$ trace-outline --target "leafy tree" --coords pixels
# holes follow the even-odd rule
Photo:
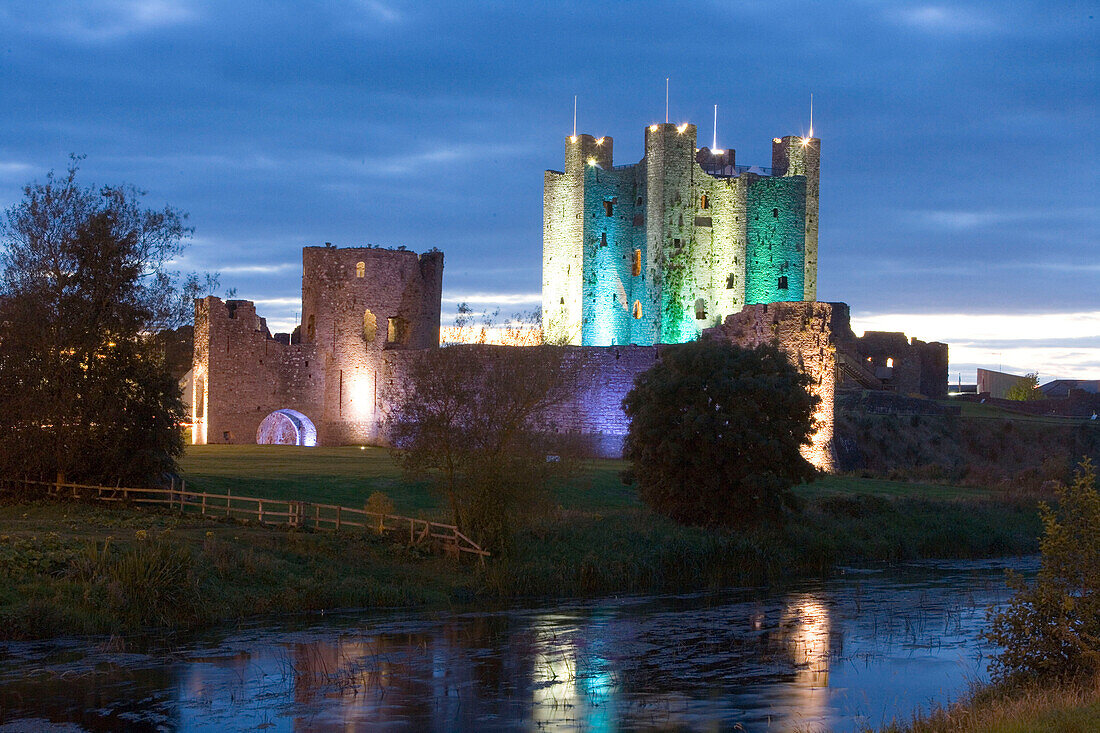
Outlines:
[[[1026,375],[1015,382],[1008,390],[1006,394],[1006,399],[1017,401],[1030,401],[1042,399],[1043,394],[1038,388],[1039,378],[1038,373],[1034,372]]]
[[[994,676],[1002,680],[1036,677],[1069,677],[1100,674],[1100,494],[1097,490],[1095,470],[1090,460],[1086,459],[1080,464],[1072,484],[1059,490],[1057,507],[1040,504],[1044,533],[1040,543],[1040,568],[1034,584],[1028,586],[1018,574],[1010,574],[1009,582],[1016,592],[1006,609],[994,614],[986,638],[1004,648],[992,665]]]
[[[185,216],[170,208],[156,211],[140,207],[141,192],[129,186],[96,188],[78,184],[76,158],[66,176],[26,185],[23,199],[5,212],[0,223],[0,405],[0,474],[41,479],[130,484],[150,483],[172,469],[183,448],[179,424],[183,417],[179,391],[150,335],[156,330],[180,324],[192,307],[187,290],[167,266],[182,250],[190,229],[184,226]]]
[[[681,523],[704,526],[746,524],[767,518],[777,518],[791,499],[790,486],[812,479],[816,470],[800,455],[800,447],[809,444],[818,398],[808,391],[809,378],[797,370],[777,347],[766,345],[746,350],[718,340],[706,338],[662,350],[662,360],[636,378],[633,388],[622,404],[631,422],[624,446],[624,458],[631,460],[641,499],[656,511]]]
[[[544,417],[547,410],[570,398],[574,367],[564,348],[457,345],[408,355],[402,396],[390,423],[395,455],[409,475],[426,479],[447,501],[455,524],[483,547],[497,551],[508,548],[514,528],[546,499],[550,484],[569,469],[573,453],[569,437],[556,432]]]

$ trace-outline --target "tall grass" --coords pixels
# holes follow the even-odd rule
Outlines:
[[[199,586],[199,577],[192,549],[163,535],[155,539],[143,538],[121,549],[108,540],[101,543],[90,543],[81,554],[70,563],[69,574],[85,586],[84,596],[101,603],[130,627],[174,625],[191,618],[203,616],[204,596]]]
[[[882,729],[882,733],[1023,733],[1031,731],[1059,731],[1063,733],[1092,733],[1100,729],[1100,678],[1055,686],[1039,684],[982,688],[964,700],[946,707],[938,707],[927,713],[919,713],[908,723],[895,723]]]
[[[865,496],[828,496],[807,503],[801,514],[791,518],[784,526],[745,532],[704,530],[677,525],[640,507],[606,514],[567,512],[536,522],[520,532],[512,552],[491,562],[480,574],[485,593],[495,597],[542,595],[575,596],[623,592],[667,592],[749,584],[771,584],[795,576],[828,573],[839,564],[882,561],[894,562],[927,558],[968,558],[1036,552],[1039,523],[1033,503],[945,502]]]

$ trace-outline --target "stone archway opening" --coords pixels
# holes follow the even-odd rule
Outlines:
[[[262,445],[282,445],[317,446],[317,430],[312,421],[302,413],[291,409],[279,409],[266,416],[257,430],[256,443]]]

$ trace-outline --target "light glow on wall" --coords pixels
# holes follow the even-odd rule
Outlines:
[[[543,344],[543,333],[541,327],[522,324],[512,324],[501,326],[478,326],[474,325],[461,327],[455,326],[442,327],[440,331],[440,345],[444,346],[464,344],[478,344],[520,346],[534,346]]]
[[[358,374],[351,379],[348,390],[349,408],[353,419],[362,420],[371,417],[375,411],[374,396],[374,380],[370,374]]]
[[[208,394],[206,374],[202,369],[196,369],[193,375],[192,392],[192,444],[199,445],[207,445],[208,421]]]

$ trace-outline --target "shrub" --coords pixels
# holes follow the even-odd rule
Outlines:
[[[1004,680],[1032,677],[1067,677],[1100,673],[1100,498],[1095,485],[1095,471],[1090,460],[1084,459],[1071,485],[1058,489],[1058,507],[1040,504],[1044,533],[1040,543],[1041,563],[1036,582],[1029,587],[1017,574],[1010,575],[1010,585],[1017,591],[1007,608],[993,615],[987,638],[1004,647],[992,666],[994,677]]]
[[[364,507],[366,512],[379,515],[378,520],[378,534],[383,533],[385,516],[393,514],[395,508],[394,503],[384,492],[375,491],[369,497]]]
[[[808,392],[809,378],[797,370],[779,348],[768,345],[746,350],[711,338],[663,349],[662,361],[636,377],[634,386],[622,404],[631,422],[624,445],[624,458],[632,462],[641,500],[658,512],[683,524],[704,525],[744,524],[778,516],[790,500],[790,487],[813,479],[816,470],[801,456],[800,448],[809,444],[817,398]]]

